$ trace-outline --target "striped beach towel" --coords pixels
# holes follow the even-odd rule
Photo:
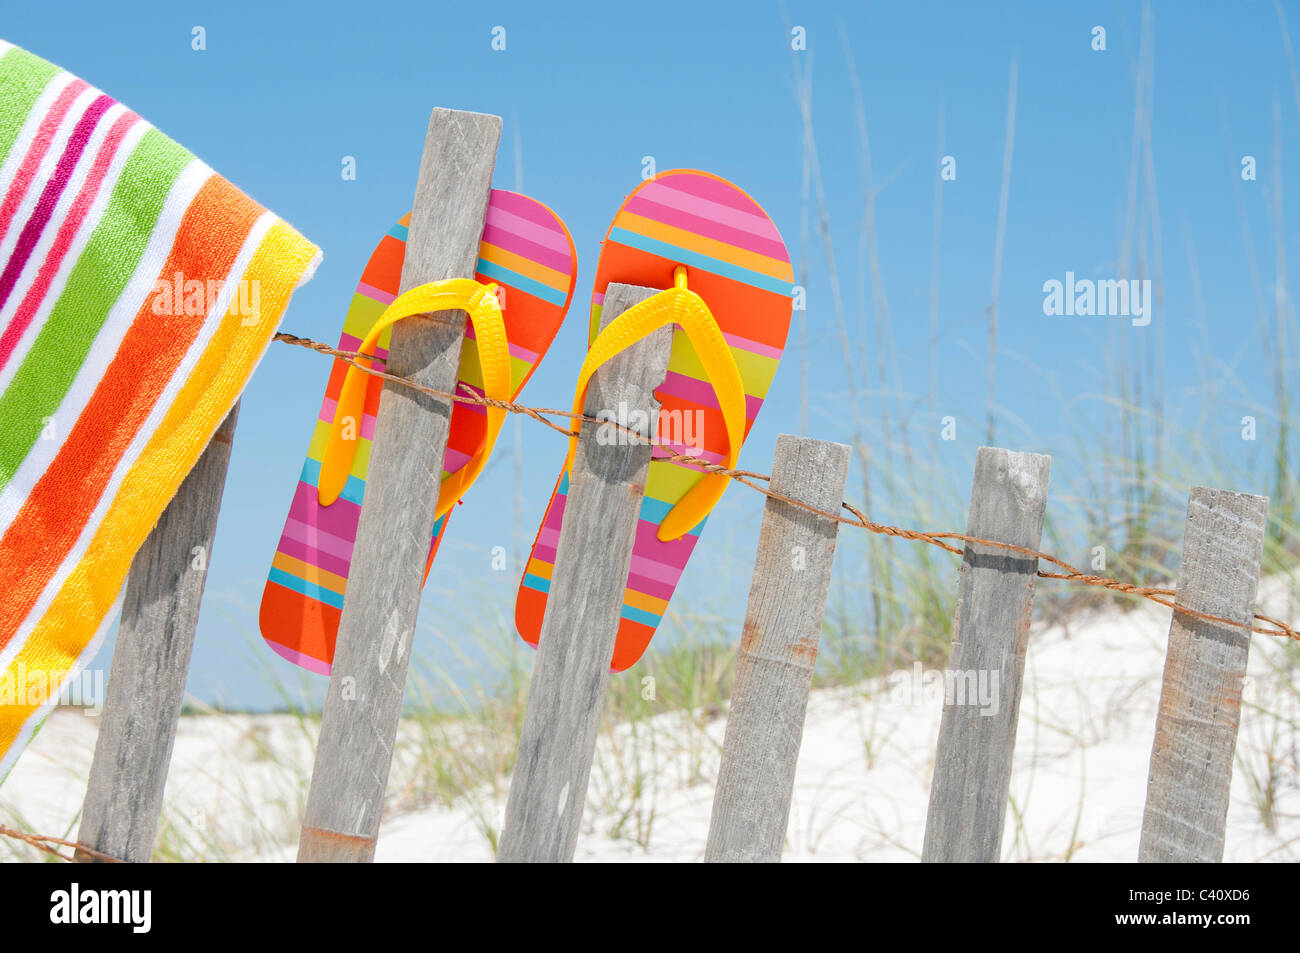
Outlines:
[[[92,657],[114,611],[134,555],[242,390],[269,341],[294,289],[309,277],[319,260],[318,249],[130,110],[77,77],[21,49],[0,41],[0,457],[0,781],[68,681]]]

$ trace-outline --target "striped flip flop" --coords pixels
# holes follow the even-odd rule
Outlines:
[[[322,497],[322,464],[349,363],[335,359],[308,452],[265,587],[260,612],[260,629],[272,650],[310,671],[329,674],[364,490],[370,447],[383,380],[368,376],[357,451],[336,499],[323,506]],[[546,352],[568,310],[576,275],[576,257],[567,227],[549,208],[519,193],[491,191],[475,278],[498,285],[509,351],[511,396],[518,394]],[[351,301],[338,347],[354,352],[397,296],[405,250],[409,213],[383,237],[369,260]],[[452,411],[448,445],[443,464],[443,482],[470,464],[485,442],[488,419],[483,406],[455,403]],[[459,371],[461,390],[484,395],[484,376],[472,327],[467,327]],[[425,571],[427,576],[450,515],[448,511],[436,521]],[[375,365],[382,368],[390,331],[379,336]]]
[[[588,355],[581,374],[575,408],[580,410],[589,374],[615,351],[614,339],[639,339],[672,314],[682,319],[675,329],[667,378],[656,394],[661,403],[657,444],[652,455],[611,668],[622,672],[639,660],[658,626],[711,510],[729,478],[663,459],[670,450],[731,466],[772,382],[789,328],[793,276],[788,253],[775,225],[758,204],[737,186],[706,172],[679,170],[663,173],[639,186],[623,203],[604,241],[594,284]],[[573,441],[569,459],[560,475],[529,557],[516,602],[516,625],[524,641],[536,646],[540,634],[568,489]],[[604,291],[612,281],[666,290],[621,315],[622,334],[599,334]]]

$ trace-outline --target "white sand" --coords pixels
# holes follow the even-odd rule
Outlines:
[[[1035,628],[1030,648],[1004,845],[1004,860],[1132,861],[1136,859],[1169,612],[1152,604],[1126,613],[1113,609],[1078,618],[1068,626]],[[809,708],[788,834],[786,861],[916,860],[921,848],[942,701],[902,672],[890,680],[815,693]],[[311,762],[311,740],[292,716],[217,716],[183,718],[168,786],[163,844],[182,844],[181,856],[209,859],[291,860]],[[638,727],[635,742],[626,727],[600,739],[578,860],[698,861],[702,858],[725,719],[718,717],[701,728],[695,718],[668,712]],[[1280,640],[1258,636],[1253,642],[1228,822],[1226,860],[1300,860],[1300,689],[1294,668],[1300,652],[1285,653]],[[414,804],[410,785],[419,759],[417,729],[407,725],[389,785],[393,811],[379,836],[378,861],[488,861],[493,855],[485,830],[500,831],[507,777],[449,807]],[[68,710],[52,717],[0,791],[0,822],[54,835],[74,834],[98,719]],[[1265,611],[1292,620],[1297,614],[1281,580],[1267,580],[1260,593]],[[1273,828],[1265,823],[1263,801],[1271,789]]]

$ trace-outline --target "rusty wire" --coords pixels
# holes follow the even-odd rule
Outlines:
[[[1087,573],[1050,554],[1025,547],[955,532],[926,532],[887,525],[870,520],[858,509],[846,501],[840,507],[852,516],[830,512],[791,498],[771,488],[769,475],[753,471],[733,469],[690,455],[679,453],[658,445],[656,458],[722,474],[770,498],[840,524],[864,529],[872,533],[927,543],[961,556],[965,550],[944,541],[955,540],[967,544],[999,549],[1049,563],[1059,568],[1061,572],[1037,570],[1037,577],[1068,581],[1143,598],[1190,617],[1234,627],[1247,627],[1250,632],[1300,641],[1300,632],[1278,619],[1256,612],[1252,619],[1265,624],[1243,625],[1243,621],[1196,610],[1177,603],[1175,589],[1141,586],[1108,577]],[[494,407],[527,416],[568,437],[572,431],[547,417],[556,417],[616,427],[637,442],[653,442],[650,438],[617,422],[567,410],[533,407],[481,396],[472,392],[451,393],[432,388],[408,377],[393,374],[361,362],[358,352],[337,349],[311,339],[280,332],[273,339],[342,360],[366,373],[416,390],[430,396],[466,404]]]
[[[103,862],[118,863],[124,862],[120,859],[78,843],[49,835],[41,835],[24,832],[0,825],[0,836],[7,837],[25,843],[59,859],[69,862],[75,862],[76,858],[60,852],[55,845],[68,847]]]

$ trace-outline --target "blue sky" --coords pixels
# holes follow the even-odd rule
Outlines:
[[[975,450],[983,440],[987,334],[1010,71],[1018,73],[1015,139],[1001,277],[998,443],[1055,455],[1054,485],[1071,486],[1070,467],[1087,468],[1090,453],[1077,451],[1119,351],[1164,341],[1165,412],[1244,465],[1242,490],[1266,492],[1270,353],[1261,343],[1247,235],[1268,307],[1277,284],[1274,203],[1274,108],[1280,116],[1287,288],[1300,287],[1294,250],[1300,247],[1300,114],[1273,4],[1154,3],[1152,151],[1159,216],[1142,229],[1147,262],[1159,248],[1166,307],[1149,328],[1132,328],[1124,318],[1044,316],[1043,282],[1066,277],[1117,278],[1126,219],[1142,9],[1139,3],[794,3],[612,5],[604,12],[529,3],[445,4],[237,3],[29,5],[6,12],[1,35],[98,85],[136,110],[320,245],[326,257],[314,280],[296,295],[281,328],[333,343],[359,272],[378,238],[410,205],[429,109],[441,105],[499,114],[505,120],[495,184],[523,190],[552,206],[571,227],[581,261],[574,310],[524,397],[533,404],[566,407],[585,343],[585,309],[600,239],[649,154],[659,169],[697,166],[733,179],[774,217],[798,263],[801,254],[802,134],[793,69],[811,69],[817,146],[855,367],[866,365],[873,388],[868,433],[879,431],[878,409],[886,399],[928,440],[931,406],[958,419],[957,440],[941,445],[938,480],[966,491]],[[276,703],[275,679],[300,680],[293,668],[262,648],[256,634],[257,605],[329,366],[321,356],[273,344],[245,395],[191,672],[190,692],[207,701],[259,706]],[[523,421],[519,526],[513,508],[513,425],[508,425],[492,465],[454,518],[424,601],[416,650],[437,665],[449,664],[465,625],[510,617],[518,571],[492,573],[491,547],[527,550],[565,451],[555,434]],[[716,513],[679,594],[681,605],[740,631],[762,499],[734,487]],[[810,434],[849,440],[846,372],[820,237],[807,245]],[[885,387],[878,385],[874,293],[858,254],[864,190],[857,112],[846,52],[857,66],[870,138],[882,280],[894,340]],[[767,471],[777,433],[800,431],[800,350],[793,334],[785,362],[742,457],[742,465]],[[929,336],[933,222],[940,109],[946,153],[956,158],[957,179],[943,184],[938,340]],[[1242,414],[1259,415],[1259,445],[1239,441]],[[1294,44],[1300,45],[1300,3],[1282,3]],[[1256,156],[1258,180],[1240,181],[1242,156]],[[791,51],[791,27],[805,28],[808,50]],[[341,179],[342,157],[356,157],[356,181]],[[1107,28],[1105,52],[1090,48],[1095,25]],[[206,30],[206,51],[191,49],[193,26]],[[493,27],[506,28],[506,50],[491,49]],[[930,388],[931,345],[939,386]]]

